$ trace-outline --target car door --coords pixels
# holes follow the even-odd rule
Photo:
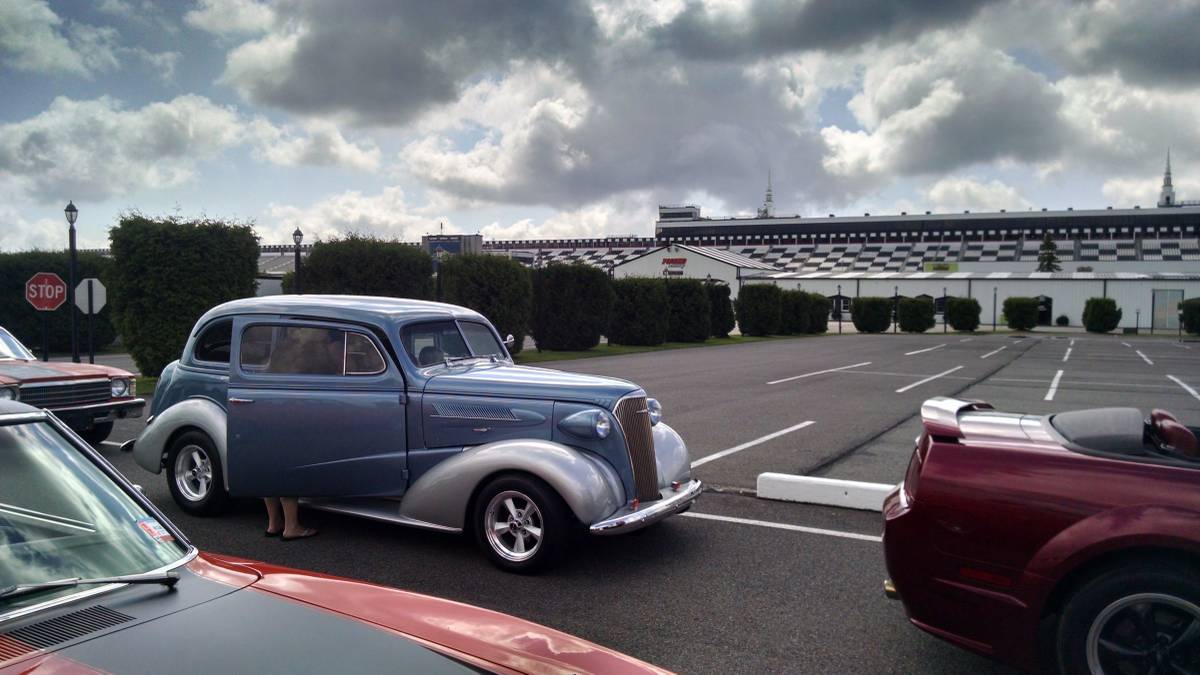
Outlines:
[[[331,322],[265,317],[243,317],[235,319],[228,396],[228,465],[230,493],[235,496],[356,497],[402,495],[407,482],[404,379],[373,332],[356,326]]]

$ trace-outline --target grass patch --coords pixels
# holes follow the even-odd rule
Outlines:
[[[137,396],[143,398],[148,398],[153,395],[159,378],[147,376],[135,376],[135,384]]]
[[[516,355],[515,362],[519,364],[531,364],[563,360],[600,357],[658,351],[744,344],[766,341],[796,339],[819,336],[819,334],[760,337],[746,336],[731,336],[724,338],[711,338],[703,342],[669,342],[654,346],[637,346],[602,344],[587,351],[548,351],[525,350]]]

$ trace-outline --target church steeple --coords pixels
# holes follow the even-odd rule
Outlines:
[[[772,183],[771,170],[768,168],[768,179],[764,203],[758,212],[758,217],[765,217],[769,218],[774,216],[774,209]]]
[[[1170,159],[1170,151],[1168,147],[1165,169],[1160,197],[1158,203],[1158,207],[1171,207],[1177,205],[1172,182]]]

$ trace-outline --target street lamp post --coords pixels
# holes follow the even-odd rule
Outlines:
[[[75,223],[78,216],[78,210],[70,200],[63,212],[69,225],[69,264],[67,289],[68,295],[67,299],[68,311],[70,318],[70,338],[73,362],[80,363],[77,335],[77,324],[75,302],[75,292],[77,261],[76,234]]]
[[[837,305],[838,333],[842,335],[842,315],[843,307],[841,289],[841,285],[837,284],[837,296],[836,301]]]
[[[301,244],[303,240],[303,232],[297,227],[292,236],[294,243],[294,279],[293,284],[295,294],[302,294],[301,275]]]
[[[996,317],[997,315],[997,293],[998,287],[994,286],[993,291],[993,332],[995,332],[997,327]]]
[[[948,332],[947,328],[948,306],[947,288],[945,286],[943,289],[943,310],[942,314],[943,318],[943,330],[944,334]]]

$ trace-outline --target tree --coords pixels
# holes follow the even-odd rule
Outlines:
[[[779,333],[782,323],[782,289],[774,285],[762,284],[751,284],[741,288],[736,304],[736,313],[740,331],[743,335],[758,336],[766,336]]]
[[[608,328],[613,305],[614,295],[610,279],[603,270],[581,263],[564,264],[553,263],[533,272],[533,317],[531,329],[538,350],[584,351],[597,346],[602,333]]]
[[[520,352],[530,323],[532,311],[532,288],[530,271],[517,261],[501,256],[478,254],[450,256],[440,263],[440,272],[445,302],[465,306],[481,313],[491,321],[501,336],[514,335],[514,344],[508,349],[513,355]]]
[[[1045,232],[1039,251],[1037,272],[1055,272],[1062,271],[1057,254],[1057,247],[1051,236],[1050,232]]]
[[[308,294],[336,294],[382,296],[422,299],[434,299],[432,258],[418,247],[398,241],[357,234],[350,234],[345,237],[315,242],[310,253],[301,263],[302,291]],[[285,293],[291,293],[294,279],[292,275],[284,278],[283,289]]]
[[[630,277],[612,281],[614,299],[610,324],[606,334],[610,344],[651,346],[661,344],[666,341],[671,328],[670,319],[672,308],[666,282],[662,279]]]

